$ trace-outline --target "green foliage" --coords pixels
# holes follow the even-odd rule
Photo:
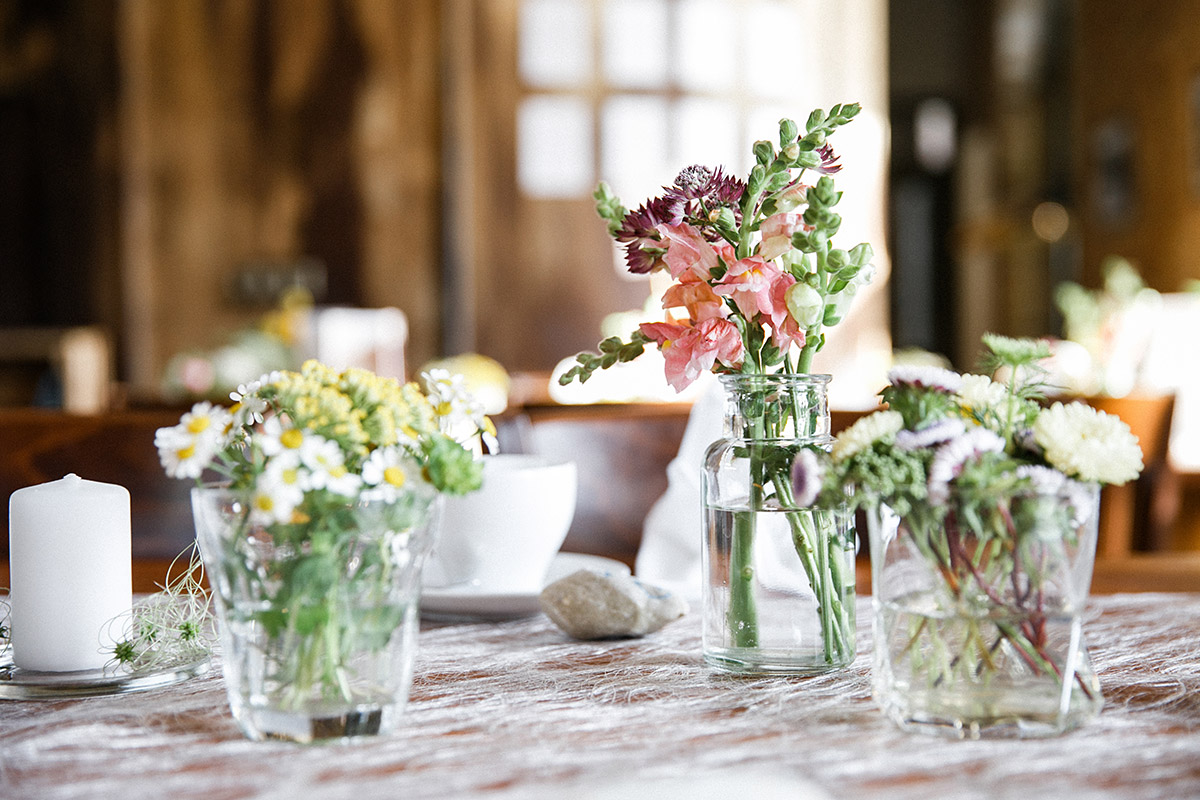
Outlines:
[[[574,380],[584,383],[598,370],[608,368],[616,364],[632,361],[642,354],[646,345],[653,341],[639,331],[635,331],[627,341],[616,336],[610,337],[600,342],[599,346],[600,354],[581,353],[576,356],[576,364],[559,377],[559,384],[566,386]]]

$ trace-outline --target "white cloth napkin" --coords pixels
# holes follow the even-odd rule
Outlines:
[[[701,479],[704,455],[709,446],[723,435],[724,393],[718,381],[712,379],[695,401],[677,454],[667,467],[668,489],[656,502],[647,516],[635,567],[637,577],[648,584],[659,586],[687,599],[699,599],[701,592],[701,552],[702,542]]]

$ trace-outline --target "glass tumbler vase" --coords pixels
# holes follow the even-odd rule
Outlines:
[[[968,496],[953,491],[946,504],[913,506],[902,518],[885,505],[871,511],[869,527],[873,582],[873,696],[883,712],[901,728],[959,738],[1019,738],[1052,736],[1082,725],[1100,713],[1104,700],[1088,654],[1082,626],[1096,547],[1099,488],[1070,482],[1054,492],[1022,491],[1006,496]]]
[[[317,742],[386,734],[395,727],[407,701],[415,656],[421,567],[430,548],[438,507],[435,496],[411,494],[392,502],[358,500],[332,506],[310,519],[284,525],[255,523],[247,495],[223,488],[197,487],[191,497],[198,542],[215,601],[225,683],[233,716],[247,738]]]

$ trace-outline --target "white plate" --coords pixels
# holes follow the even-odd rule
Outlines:
[[[469,586],[457,586],[446,588],[424,588],[420,597],[421,616],[430,619],[478,620],[495,621],[530,616],[540,612],[539,593],[517,594],[509,593],[497,594]],[[630,574],[630,568],[622,562],[598,556],[573,553],[559,553],[555,557],[546,575],[545,586],[582,569],[617,574]]]

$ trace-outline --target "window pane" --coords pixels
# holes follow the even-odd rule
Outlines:
[[[700,164],[711,167],[725,167],[727,174],[739,175],[747,168],[751,157],[742,153],[740,145],[740,116],[737,106],[732,102],[692,97],[682,100],[677,104],[675,126],[678,139],[679,156],[676,160],[680,167],[692,164]]]
[[[669,68],[669,53],[667,33],[670,29],[667,0],[609,0],[604,4],[603,29],[603,71],[605,79],[615,86],[633,88],[661,88],[667,85]]]
[[[805,26],[805,20],[794,2],[784,2],[780,0],[755,0],[747,5],[744,14],[744,61],[746,68],[745,85],[759,97],[793,97],[810,93],[811,88],[805,85],[805,81],[818,81],[822,73],[816,70],[815,54],[821,49],[816,42],[820,32],[811,28],[811,24],[820,22],[817,16],[809,20],[810,26]]]
[[[519,71],[522,78],[529,85],[539,87],[564,87],[584,85],[590,81],[592,66],[592,30],[590,4],[587,0],[524,0],[521,6],[518,30],[519,34]]]
[[[732,90],[738,85],[737,62],[737,38],[729,34],[737,29],[737,7],[728,0],[682,0],[678,5],[674,70],[676,81],[684,88],[692,91],[709,93]]]
[[[604,103],[601,120],[601,161],[604,180],[608,182],[627,207],[634,208],[648,197],[659,194],[662,185],[672,182],[680,165],[669,162],[670,147],[667,102],[662,98],[635,96],[614,96]]]
[[[520,188],[529,196],[541,198],[574,198],[590,194],[594,183],[593,156],[593,126],[591,109],[585,101],[577,97],[531,96],[521,101],[518,111],[517,169]]]

